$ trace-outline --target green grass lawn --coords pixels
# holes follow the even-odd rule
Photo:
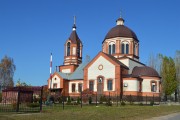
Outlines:
[[[19,114],[13,113],[0,113],[0,120],[2,119],[3,120],[141,120],[153,117],[165,115],[172,113],[180,112],[180,106],[133,106],[128,105],[124,106],[114,106],[110,107],[106,106],[102,106],[96,107],[97,106],[92,106],[86,105],[88,106],[83,106],[83,108],[80,108],[80,105],[76,106],[65,106],[65,108],[63,111],[62,106],[55,105],[55,106],[44,107],[42,113],[23,113]]]

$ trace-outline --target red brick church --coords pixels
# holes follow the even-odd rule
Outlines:
[[[64,64],[59,66],[59,70],[53,73],[51,78],[48,79],[48,87],[51,91],[55,91],[66,96],[79,96],[81,91],[88,90],[94,93],[107,95],[110,91],[113,94],[129,95],[140,96],[159,96],[161,91],[161,85],[160,81],[161,77],[159,75],[156,70],[147,66],[139,61],[139,40],[135,33],[131,29],[124,25],[124,19],[120,17],[116,21],[116,26],[110,29],[108,33],[105,36],[104,40],[102,40],[102,49],[91,61],[87,60],[82,62],[82,57],[83,45],[76,31],[76,24],[74,23],[70,37],[65,41],[64,48]]]

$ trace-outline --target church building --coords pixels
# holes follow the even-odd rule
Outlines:
[[[161,90],[161,84],[160,80],[161,78],[157,72],[157,71],[152,68],[147,66],[139,61],[139,40],[135,33],[131,29],[124,25],[125,20],[121,17],[116,20],[116,26],[110,29],[108,33],[105,36],[104,40],[102,40],[102,50],[91,60],[82,61],[83,44],[78,35],[76,31],[76,24],[74,23],[70,37],[65,41],[64,48],[64,64],[58,67],[58,71],[54,72],[48,80],[48,87],[52,92],[56,92],[63,95],[68,96],[80,96],[81,91],[88,90],[95,94],[102,95],[107,95],[111,92],[111,95],[122,95],[145,96],[152,96],[159,97]]]

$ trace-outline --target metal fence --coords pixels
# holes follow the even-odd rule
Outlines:
[[[57,106],[62,107],[58,109],[65,109],[69,107],[80,107],[82,108],[84,106],[91,105],[100,106],[104,105],[109,106],[120,106],[125,104],[129,105],[156,105],[160,104],[161,100],[161,97],[153,96],[138,96],[128,95],[124,95],[121,97],[117,95],[109,94],[110,95],[96,94],[81,94],[78,96],[70,96],[56,95],[52,95],[49,100],[49,102],[45,101],[44,103],[43,101],[44,106],[43,109],[46,109],[48,105],[50,109],[54,107],[54,105]]]
[[[160,96],[141,96],[125,95],[111,94],[110,91],[108,95],[107,95],[88,92],[81,92],[81,94],[74,96],[63,96],[65,95],[59,93],[55,94],[49,92],[49,90],[45,87],[9,87],[5,86],[7,87],[0,87],[4,89],[1,91],[0,102],[0,111],[3,112],[39,112],[43,110],[49,109],[53,109],[55,107],[53,106],[58,106],[58,109],[64,109],[72,107],[77,107],[82,108],[83,106],[92,105],[98,106],[100,105],[115,106],[119,106],[127,104],[134,105],[152,105],[157,104],[155,105],[161,104],[162,100]]]
[[[5,89],[2,89],[0,99],[0,111],[3,112],[38,112],[42,110],[42,101],[43,87],[11,87],[5,86],[7,87],[2,87]]]

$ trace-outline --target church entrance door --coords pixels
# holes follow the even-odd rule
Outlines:
[[[98,95],[102,95],[103,93],[102,87],[102,83],[98,83],[97,88],[97,93]]]
[[[98,78],[98,79],[97,83],[98,81],[97,86],[97,93],[98,95],[102,95],[103,93],[103,78],[99,77],[101,78]]]

